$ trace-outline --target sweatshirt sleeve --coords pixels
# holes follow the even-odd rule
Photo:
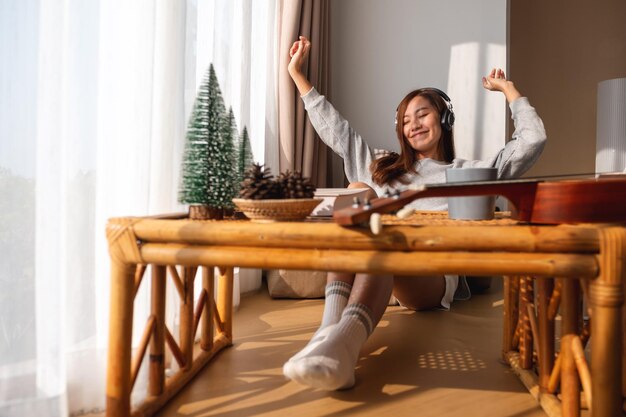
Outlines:
[[[349,182],[361,181],[371,185],[372,183],[369,167],[374,157],[374,150],[367,145],[360,135],[351,128],[349,124],[323,95],[318,94],[317,89],[313,88],[301,97],[310,120],[314,128],[324,143],[343,159],[345,173]]]
[[[498,168],[498,177],[502,179],[516,178],[519,177],[529,170],[539,157],[545,145],[547,138],[543,123],[536,111],[530,104],[526,97],[521,97],[510,103],[511,114],[514,124],[515,130],[511,139],[495,158],[492,165]]]

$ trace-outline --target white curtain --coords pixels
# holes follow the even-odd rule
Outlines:
[[[209,41],[198,46],[196,82],[200,80],[209,63],[213,63],[227,107],[232,106],[239,128],[246,126],[250,135],[254,159],[271,167],[278,167],[276,68],[277,64],[277,0],[225,0],[203,1],[198,2],[198,36]]]
[[[104,403],[109,296],[109,262],[104,230],[107,218],[183,211],[176,199],[185,128],[200,77],[211,60],[215,62],[227,105],[232,104],[240,127],[247,124],[257,159],[263,161],[266,141],[271,139],[273,122],[273,84],[264,81],[272,78],[274,2],[193,0],[179,1],[68,0],[0,0],[0,416],[67,416],[102,410]],[[216,19],[217,11],[228,11],[239,37],[224,45],[216,22],[206,19],[208,12]],[[146,280],[136,298],[135,336],[137,340],[145,322],[149,290]],[[132,394],[135,401],[144,396],[141,379]],[[263,55],[262,68],[252,65]],[[221,63],[225,53],[233,64]]]
[[[199,1],[197,10],[198,36],[208,41],[198,45],[195,82],[199,83],[209,65],[213,63],[227,107],[232,107],[239,130],[245,126],[249,132],[254,160],[278,169],[278,131],[276,79],[277,51],[276,29],[277,21],[278,5],[276,0],[216,0],[212,1]],[[239,305],[239,294],[258,289],[261,284],[261,270],[240,269],[236,271],[235,288],[235,306]]]

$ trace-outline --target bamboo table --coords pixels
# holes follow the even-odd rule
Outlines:
[[[623,346],[622,315],[624,272],[623,263],[626,258],[626,230],[618,225],[538,226],[497,220],[489,222],[426,221],[386,225],[376,237],[364,228],[346,228],[325,222],[257,223],[246,221],[198,221],[172,216],[157,218],[113,218],[108,222],[107,231],[111,261],[111,299],[106,416],[153,415],[180,390],[218,351],[232,344],[232,280],[234,267],[384,273],[405,275],[462,274],[482,276],[505,275],[504,355],[550,415],[579,415],[580,405],[579,374],[594,417],[613,417],[622,414],[622,364]],[[151,310],[140,345],[133,359],[131,353],[133,301],[147,265],[151,265]],[[593,320],[591,324],[591,366],[587,375],[576,348],[578,307],[574,284],[580,281],[586,292]],[[181,299],[179,342],[175,340],[165,324],[165,283],[169,274]],[[146,401],[131,410],[130,395],[142,360],[149,349],[149,381]],[[558,294],[562,294],[561,311],[562,316],[561,359],[554,360],[553,322],[545,312]],[[164,355],[167,345],[181,368],[175,375],[165,378]],[[202,291],[194,307],[193,281],[198,268],[202,269]],[[537,281],[537,322],[529,306],[533,305],[531,281]],[[560,375],[561,401],[554,392],[554,374]],[[218,293],[214,300],[213,275],[216,266],[218,271]],[[198,328],[200,333],[199,353],[194,354],[194,342]],[[550,292],[552,277],[558,277],[560,285]],[[538,368],[538,376],[531,370]]]

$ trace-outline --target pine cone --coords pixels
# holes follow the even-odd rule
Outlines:
[[[274,181],[269,168],[263,168],[263,165],[254,163],[245,173],[243,181],[241,183],[241,188],[239,194],[240,198],[257,200],[266,199],[276,199],[281,198],[280,189],[275,181]]]
[[[282,192],[284,198],[290,199],[313,198],[316,187],[310,182],[308,178],[303,177],[301,173],[297,171],[292,172],[288,170],[284,173],[281,173],[276,180]]]

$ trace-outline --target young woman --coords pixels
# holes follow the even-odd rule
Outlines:
[[[396,115],[396,132],[401,148],[400,153],[391,153],[379,158],[324,97],[317,92],[302,72],[302,67],[308,55],[311,43],[304,37],[300,37],[291,48],[288,69],[304,102],[310,120],[322,140],[343,159],[345,172],[351,186],[368,186],[379,195],[389,186],[402,191],[412,184],[428,184],[445,182],[445,169],[452,167],[498,167],[498,178],[512,178],[520,176],[534,164],[544,147],[546,135],[542,122],[535,110],[500,69],[494,69],[482,81],[484,89],[503,92],[510,107],[515,126],[513,137],[499,153],[491,159],[470,161],[455,158],[452,127],[454,116],[450,100],[442,91],[432,88],[425,88],[412,91],[399,104]],[[469,290],[465,281],[457,276],[408,277],[337,273],[330,272],[328,276],[324,311],[321,325],[307,346],[287,361],[282,369],[285,376],[299,383],[321,389],[334,390],[353,387],[355,381],[354,370],[361,348],[383,315],[392,293],[402,306],[416,310],[439,308],[448,309],[454,298],[469,298]],[[447,198],[432,198],[415,200],[410,206],[422,210],[447,210]]]

